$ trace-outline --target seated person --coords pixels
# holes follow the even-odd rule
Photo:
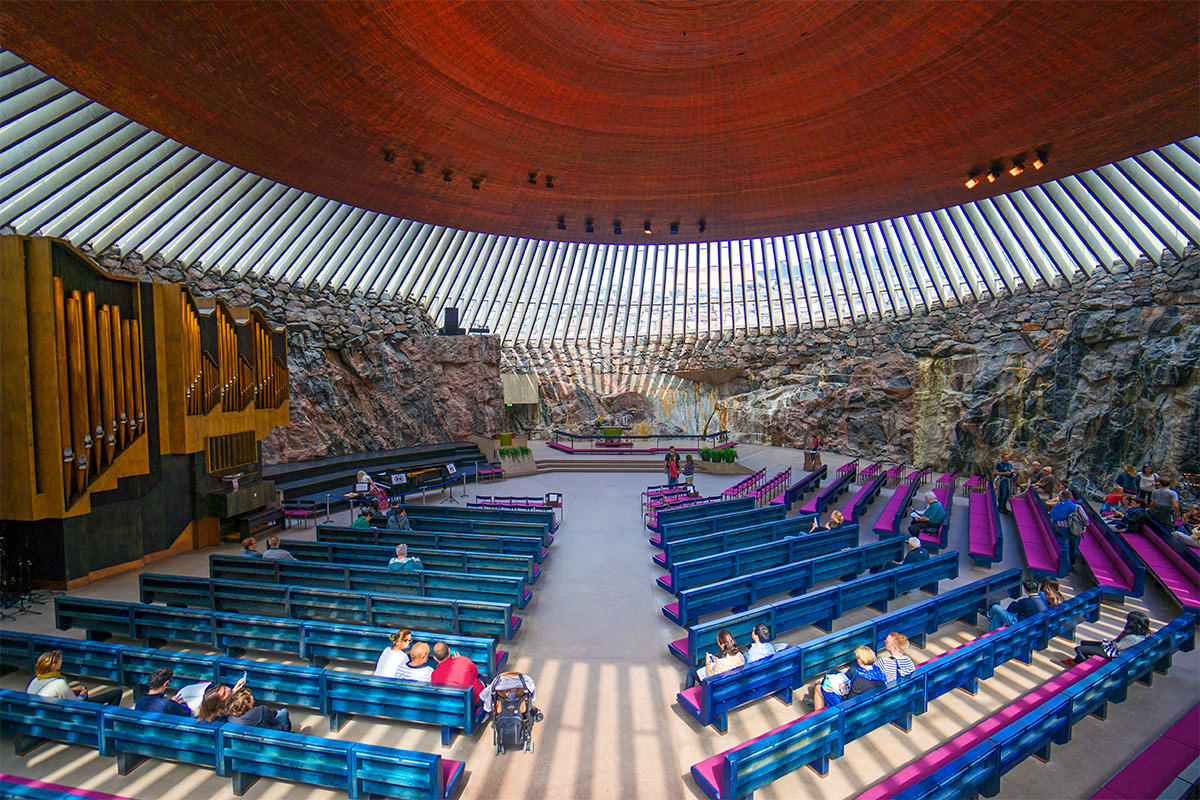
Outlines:
[[[396,506],[389,509],[387,516],[387,528],[395,530],[411,530],[412,528],[405,509],[399,506]]]
[[[989,632],[1008,626],[1046,610],[1049,606],[1045,598],[1041,593],[1038,581],[1030,576],[1021,581],[1025,596],[1009,604],[1007,609],[1003,608],[999,603],[993,604],[989,610],[988,615],[990,621]]]
[[[255,537],[251,536],[243,539],[242,544],[243,549],[241,553],[242,557],[255,558],[261,558],[262,556],[257,550],[257,541]]]
[[[1138,611],[1133,611],[1128,614],[1124,628],[1115,640],[1085,640],[1075,647],[1075,663],[1080,663],[1092,656],[1099,655],[1109,659],[1115,658],[1119,653],[1146,639],[1150,632],[1150,622],[1148,617],[1145,613]]]
[[[203,682],[189,685],[180,690],[179,694],[183,697],[197,718],[206,721],[213,721],[214,717],[222,715],[226,704],[231,694],[242,689],[247,682],[244,674],[232,688],[214,682]],[[200,688],[199,697],[195,697],[193,690]]]
[[[946,517],[946,510],[933,491],[928,491],[923,496],[927,506],[923,510],[913,512],[909,530],[910,536],[918,536],[923,533],[937,534]]]
[[[438,662],[431,675],[430,680],[431,684],[469,687],[473,687],[473,696],[476,704],[481,703],[480,696],[485,686],[479,678],[479,670],[472,660],[455,652],[451,652],[447,644],[443,642],[436,642],[432,649],[433,659]]]
[[[267,540],[267,550],[261,555],[265,559],[292,561],[298,560],[294,556],[279,546],[280,540],[279,535],[271,535]]]
[[[364,508],[358,517],[353,520],[351,524],[351,528],[363,529],[371,527],[371,522],[374,516],[374,514],[370,508]]]
[[[1042,495],[1048,507],[1054,505],[1058,500],[1058,493],[1060,490],[1060,485],[1058,480],[1054,475],[1051,467],[1043,467],[1043,473],[1037,480],[1034,486],[1038,493]]]
[[[711,653],[706,653],[705,664],[696,670],[696,674],[700,681],[742,666],[746,663],[745,657],[740,651],[735,639],[730,631],[723,629],[717,634],[717,644],[721,651],[720,655],[716,656]]]
[[[888,683],[910,674],[915,670],[916,666],[912,658],[906,653],[909,642],[907,637],[903,634],[898,632],[891,632],[885,639],[884,645],[886,654],[876,660]]]
[[[1107,516],[1121,509],[1125,504],[1126,496],[1120,485],[1115,485],[1110,493],[1104,497],[1104,500],[1099,510],[1101,514]]]
[[[1189,547],[1196,548],[1200,548],[1200,525],[1195,525],[1190,528],[1182,527],[1172,531],[1172,535],[1175,540]]]
[[[770,629],[764,624],[758,624],[753,629],[751,634],[753,642],[745,654],[745,661],[748,663],[756,661],[774,654],[778,650],[771,642]]]
[[[891,561],[887,563],[886,568],[892,568],[908,564],[917,563],[930,559],[929,551],[925,548],[920,540],[915,536],[911,536],[906,541],[907,550],[906,553],[901,561]]]
[[[885,683],[885,674],[877,663],[876,653],[872,648],[864,645],[855,649],[856,666],[844,672],[832,672],[826,675],[813,693],[811,701],[806,697],[804,701],[806,705],[811,702],[813,709],[818,712],[829,706],[836,706],[849,699],[879,687]]]
[[[276,711],[266,706],[256,705],[249,689],[243,687],[235,691],[231,691],[221,705],[214,704],[208,707],[202,702],[201,708],[203,713],[200,719],[207,722],[230,723],[290,732],[292,727],[288,711],[284,709]],[[215,694],[220,695],[220,686]]]
[[[1183,513],[1182,525],[1188,528],[1192,528],[1200,526],[1200,505],[1193,504]]]
[[[1048,607],[1052,608],[1065,602],[1065,598],[1061,590],[1060,582],[1056,579],[1050,576],[1043,578],[1039,586],[1039,591],[1046,602]]]
[[[412,644],[413,640],[411,629],[403,628],[389,635],[391,646],[383,651],[378,659],[373,675],[382,677],[397,678],[402,667],[407,665],[410,657],[406,651]]]
[[[26,693],[42,697],[73,700],[77,699],[120,706],[122,691],[117,687],[108,687],[89,690],[81,684],[68,684],[61,674],[63,663],[63,655],[61,651],[53,650],[42,653],[35,662],[35,678],[30,681],[26,689]]]
[[[1129,499],[1129,504],[1125,512],[1118,512],[1113,527],[1132,533],[1142,533],[1142,527],[1150,518],[1144,502],[1139,496],[1134,496]]]
[[[399,667],[396,677],[400,679],[430,683],[434,667],[429,663],[430,647],[427,643],[419,642],[412,645],[408,662]]]
[[[827,530],[831,530],[845,524],[844,516],[840,510],[834,510],[831,514],[829,520],[822,526],[818,526],[818,518],[814,518],[812,527],[810,533],[818,531],[820,529]]]
[[[1115,479],[1115,484],[1121,487],[1127,504],[1129,498],[1137,496],[1139,483],[1137,472],[1131,464],[1127,464],[1123,466],[1122,471],[1118,473]]]
[[[148,692],[137,700],[134,706],[137,711],[168,714],[191,717],[192,713],[180,694],[176,693],[169,698],[166,694],[173,678],[173,671],[169,668],[162,668],[151,673],[147,680]]]
[[[395,556],[388,561],[387,568],[400,571],[418,571],[423,569],[423,564],[420,558],[408,555],[408,549],[406,544],[401,543],[395,546]]]

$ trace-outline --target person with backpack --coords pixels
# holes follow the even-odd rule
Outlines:
[[[1083,535],[1087,525],[1086,513],[1082,506],[1074,502],[1073,495],[1069,489],[1064,489],[1059,494],[1059,501],[1050,510],[1049,515],[1060,549],[1067,552],[1069,568],[1074,569]]]

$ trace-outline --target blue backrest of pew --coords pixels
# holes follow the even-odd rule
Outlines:
[[[456,506],[441,506],[410,504],[402,504],[401,507],[409,514],[418,514],[428,516],[437,516],[454,519],[507,520],[537,523],[552,526],[556,523],[553,511],[516,511],[488,509],[469,510]]]
[[[786,536],[794,536],[809,531],[816,515],[798,515],[791,518],[757,524],[739,528],[664,542],[663,553],[666,566],[670,567],[677,561],[689,560],[702,556],[751,545],[774,541]]]
[[[716,580],[722,580],[762,568],[767,568],[809,558],[853,546],[858,540],[858,525],[847,524],[831,530],[797,535],[765,543],[736,548],[670,564],[672,587],[676,591]],[[803,530],[811,526],[811,520],[806,527],[803,521],[796,525]]]
[[[100,749],[100,718],[105,705],[83,701],[67,701],[42,697],[0,688],[0,720],[5,727],[33,737],[77,744]]]
[[[677,522],[666,524],[660,522],[658,526],[660,542],[666,542],[689,537],[731,530],[757,524],[781,520],[786,517],[786,508],[777,505]]]
[[[427,568],[441,570],[520,577],[531,583],[536,581],[532,556],[527,556],[439,549],[409,548],[409,554],[421,558]],[[364,566],[385,566],[394,555],[394,545],[348,544],[299,540],[281,540],[280,546],[298,559]]]
[[[324,542],[383,545],[394,546],[402,543],[419,548],[439,548],[508,554],[530,555],[540,563],[545,545],[542,539],[536,536],[439,533],[426,531],[406,531],[383,528],[359,528],[319,525],[316,529],[316,540]]]
[[[753,497],[741,497],[674,509],[664,509],[658,512],[656,519],[656,523],[659,527],[689,520],[753,509],[756,505]]]
[[[168,714],[141,712],[133,709],[109,706],[105,710],[100,720],[101,755],[115,756],[119,753],[128,753],[205,767],[217,770],[220,763],[219,725]]]

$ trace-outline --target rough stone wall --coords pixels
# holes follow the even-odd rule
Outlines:
[[[1037,459],[1054,466],[1062,477],[1097,486],[1122,462],[1152,463],[1168,474],[1200,471],[1200,256],[1193,247],[1181,261],[1167,255],[1159,267],[1144,259],[1131,269],[1120,263],[1075,285],[938,309],[912,317],[773,335],[657,344],[630,342],[594,347],[504,348],[503,369],[537,372],[541,396],[537,424],[543,428],[577,426],[596,417],[626,412],[641,429],[687,431],[729,429],[741,440],[797,446],[816,434],[834,451],[970,472],[991,463],[1002,449],[1012,448],[1021,464]]]
[[[435,335],[436,326],[420,306],[406,301],[383,301],[356,295],[338,295],[250,277],[234,279],[175,262],[167,265],[157,255],[145,261],[136,252],[123,257],[115,248],[99,255],[98,262],[113,274],[187,284],[197,296],[217,296],[233,306],[257,307],[275,324],[287,324],[291,424],[274,431],[263,443],[264,462],[297,461],[347,453],[389,449],[467,438],[473,432],[497,432],[504,424],[503,394],[499,370],[500,352],[497,338],[482,336],[443,337]]]

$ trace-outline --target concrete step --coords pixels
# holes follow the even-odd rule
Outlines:
[[[581,456],[558,459],[539,459],[537,463],[538,473],[557,472],[571,472],[662,473],[662,461],[658,459],[615,459],[611,458],[593,459]]]

